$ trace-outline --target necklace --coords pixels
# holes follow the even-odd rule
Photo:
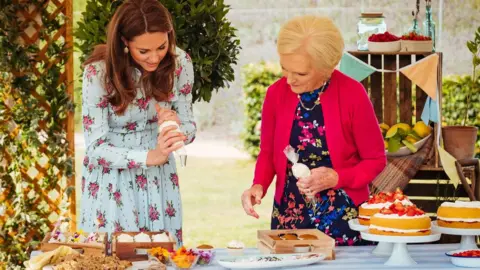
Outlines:
[[[312,111],[315,107],[321,103],[320,100],[322,94],[323,94],[325,87],[327,84],[327,82],[325,82],[321,88],[317,99],[314,104],[313,107],[310,108],[305,106],[302,101],[300,95],[297,95],[299,99],[301,105],[304,109],[308,111]]]

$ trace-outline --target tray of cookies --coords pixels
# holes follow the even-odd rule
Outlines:
[[[334,252],[335,242],[331,237],[316,229],[294,229],[290,230],[258,230],[257,235],[258,241],[257,246],[262,253],[267,254],[280,254],[303,253],[321,253],[325,254],[327,260],[333,260],[335,256]]]

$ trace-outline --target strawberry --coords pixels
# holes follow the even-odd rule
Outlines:
[[[400,216],[402,216],[406,214],[406,212],[404,209],[403,211],[399,211],[397,214]]]
[[[415,209],[411,208],[409,209],[408,209],[406,213],[408,217],[409,216],[415,216],[416,212]]]
[[[404,209],[404,207],[402,203],[397,203],[393,204],[395,205],[395,210],[399,211],[403,211]]]
[[[384,32],[386,33],[374,34],[372,34],[368,39],[368,41],[375,42],[390,42],[400,40],[400,37],[395,36],[388,32]]]
[[[405,195],[397,193],[398,194],[395,194],[394,198],[397,200],[401,201],[404,200],[405,196]]]
[[[416,207],[416,212],[418,215],[422,215],[426,213],[422,210],[417,208]]]
[[[389,209],[384,208],[384,209],[381,210],[380,213],[388,215],[389,214],[393,214],[393,211]]]
[[[467,250],[462,252],[454,253],[453,256],[458,257],[480,257],[480,250]]]
[[[411,32],[407,34],[406,34],[401,37],[402,40],[407,40],[422,41],[431,40],[431,38],[426,36],[416,34],[415,32]]]

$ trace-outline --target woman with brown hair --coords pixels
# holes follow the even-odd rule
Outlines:
[[[188,55],[176,46],[175,37],[171,16],[166,8],[156,0],[127,0],[117,10],[109,24],[106,44],[98,46],[84,64],[82,110],[86,152],[82,174],[82,208],[80,218],[80,228],[86,231],[103,231],[107,232],[122,231],[153,231],[166,230],[176,237],[179,245],[182,240],[182,213],[177,174],[174,157],[171,153],[181,147],[181,142],[189,143],[194,140],[196,128],[193,120],[192,105],[193,66]],[[175,131],[176,127],[166,127],[159,135],[158,126],[168,120],[178,121],[181,132]]]

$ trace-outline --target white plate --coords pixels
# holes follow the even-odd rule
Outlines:
[[[450,235],[473,236],[480,235],[480,229],[467,229],[451,228],[438,226],[437,221],[433,221],[432,223],[432,227],[435,227],[436,230],[442,233]]]
[[[378,242],[377,246],[372,250],[372,254],[380,256],[390,256],[392,252],[393,246],[393,244],[388,242]],[[368,230],[368,226],[360,224],[358,219],[352,219],[348,221],[348,222],[350,229],[354,230],[355,231],[366,231]]]
[[[391,153],[386,150],[385,151],[387,155],[388,156],[393,157],[397,157],[406,156],[412,154],[411,150],[404,146],[405,147],[401,147],[398,151]],[[413,145],[418,149],[416,150],[420,150],[428,139],[432,134],[429,134],[429,135],[419,141],[418,141]]]
[[[461,250],[466,250],[477,249],[476,241],[475,237],[476,235],[480,235],[480,229],[464,229],[454,228],[442,227],[438,226],[437,221],[433,221],[432,224],[432,228],[444,234],[453,235],[457,235],[462,236],[460,244],[458,249]]]
[[[371,241],[385,242],[396,243],[425,243],[437,241],[441,238],[441,233],[434,231],[429,235],[419,236],[400,236],[380,235],[368,233],[367,231],[361,231],[362,240],[363,239]]]
[[[392,266],[401,266],[405,267],[415,265],[417,264],[409,254],[407,247],[407,243],[420,243],[433,242],[439,240],[441,236],[441,234],[433,230],[431,235],[419,236],[400,236],[378,235],[369,233],[366,231],[361,231],[362,240],[363,239],[372,241],[387,242],[393,243],[393,248],[391,254],[389,258],[385,263],[385,265]]]
[[[352,219],[348,221],[349,226],[351,230],[358,231],[364,231],[368,229],[368,226],[360,224],[358,219]]]
[[[480,257],[459,257],[453,256],[454,253],[466,251],[468,250],[455,250],[445,253],[445,254],[450,257],[452,264],[462,267],[480,267]]]
[[[242,256],[235,256],[225,257],[217,260],[218,264],[226,268],[233,269],[271,268],[284,267],[290,267],[308,265],[316,263],[325,259],[325,254],[308,253],[310,254],[278,254],[264,255]],[[274,258],[279,260],[272,261],[268,261],[269,258]]]

